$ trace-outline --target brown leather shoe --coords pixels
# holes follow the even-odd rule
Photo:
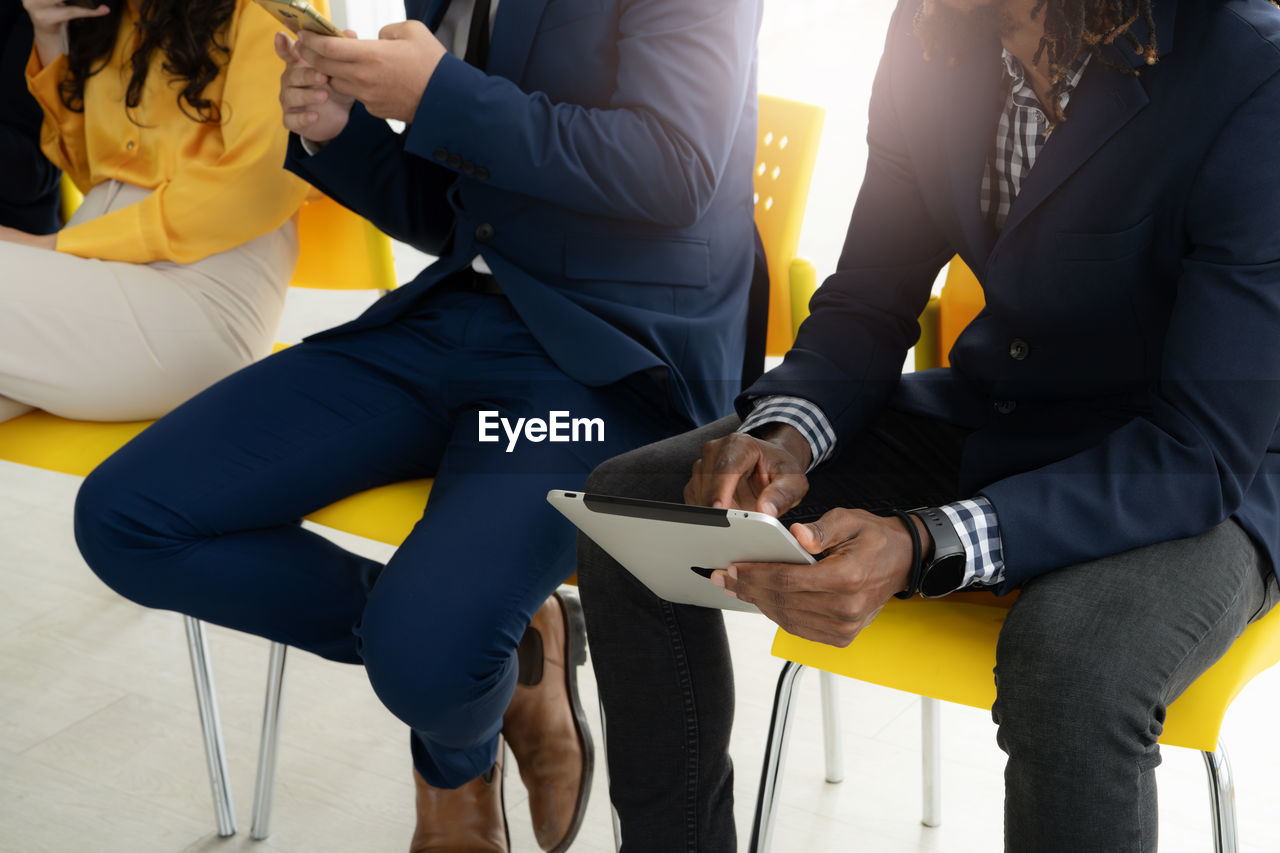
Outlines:
[[[417,823],[409,853],[508,853],[510,844],[503,802],[504,751],[500,742],[496,764],[487,773],[455,790],[433,787],[415,770]]]
[[[585,626],[579,601],[573,593],[557,593],[550,597],[535,615],[519,646],[520,674],[515,692],[504,718],[504,731],[528,792],[534,833],[542,850],[560,853],[569,847],[581,825],[589,792],[593,766],[593,745],[577,692],[576,669],[586,661]]]

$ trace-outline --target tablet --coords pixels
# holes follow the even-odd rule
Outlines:
[[[772,515],[734,509],[719,509],[558,490],[549,491],[547,500],[656,595],[671,602],[758,613],[755,606],[728,596],[709,579],[712,570],[726,568],[734,562],[764,562],[810,564],[816,562]]]

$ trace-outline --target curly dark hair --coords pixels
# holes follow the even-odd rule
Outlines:
[[[164,54],[163,71],[183,84],[178,100],[180,108],[193,121],[215,123],[222,120],[218,104],[203,96],[204,89],[216,78],[231,52],[226,39],[226,29],[236,6],[236,0],[138,0],[137,45],[129,60],[132,72],[126,92],[125,107],[130,111],[138,107],[151,59],[157,50]],[[113,0],[109,15],[75,20],[69,23],[67,60],[69,73],[60,86],[60,95],[67,108],[80,113],[84,108],[84,91],[87,79],[107,65],[115,47],[125,0]]]
[[[1152,0],[1037,0],[1030,17],[1044,16],[1044,33],[1032,61],[1038,63],[1044,55],[1048,60],[1050,85],[1048,109],[1053,124],[1064,120],[1058,97],[1065,86],[1068,69],[1084,55],[1091,54],[1093,60],[1123,73],[1136,75],[1138,71],[1114,62],[1103,50],[1120,39],[1151,66],[1158,60]],[[930,0],[916,14],[915,27],[927,57],[945,55],[954,63],[967,44],[977,32],[1003,34],[1011,24],[997,2],[970,12],[953,11],[938,0]],[[1129,30],[1141,18],[1149,31],[1145,41],[1141,41]]]

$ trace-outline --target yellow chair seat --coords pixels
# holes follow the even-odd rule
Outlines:
[[[67,420],[39,410],[0,424],[0,459],[52,471],[84,477],[115,451],[152,423],[148,421],[109,423]],[[325,526],[393,545],[401,543],[422,516],[433,480],[419,479],[392,484],[355,494],[312,513],[307,518]]]
[[[801,639],[778,630],[772,649],[774,655],[815,669],[932,698],[989,710],[997,697],[993,674],[997,638],[1014,595],[998,598],[989,593],[960,593],[941,600],[890,600],[873,622],[845,650]],[[1214,752],[1226,709],[1249,680],[1280,660],[1280,608],[1251,625],[1221,660],[1203,674],[1169,709],[1160,743]]]
[[[39,468],[83,477],[121,446],[150,425],[151,421],[143,421],[112,423],[75,421],[57,417],[41,411],[35,411],[0,424],[0,459]]]
[[[368,490],[349,496],[308,515],[307,519],[322,525],[384,543],[398,546],[406,538],[423,514],[433,483],[433,479],[418,479],[394,483]]]

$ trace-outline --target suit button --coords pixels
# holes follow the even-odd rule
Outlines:
[[[493,226],[488,223],[482,223],[475,229],[475,239],[481,243],[487,243],[494,238],[496,232]]]
[[[1028,343],[1021,339],[1014,339],[1009,346],[1009,354],[1012,359],[1020,361],[1026,359],[1029,354],[1030,348]]]
[[[486,180],[490,177],[490,173],[487,169],[481,168],[477,168],[475,173],[475,177],[480,180]]]
[[[461,167],[462,160],[459,155],[454,154],[449,156],[447,162],[448,166],[455,169]]]
[[[1001,414],[1011,414],[1017,407],[1016,401],[1008,400],[1004,400],[1002,401],[997,401],[994,406],[996,411]]]
[[[447,151],[442,148],[437,148],[432,155],[435,160],[442,163],[446,162],[449,156]]]
[[[472,162],[468,161],[464,161],[461,168],[462,172],[467,175],[474,175],[476,168]]]

